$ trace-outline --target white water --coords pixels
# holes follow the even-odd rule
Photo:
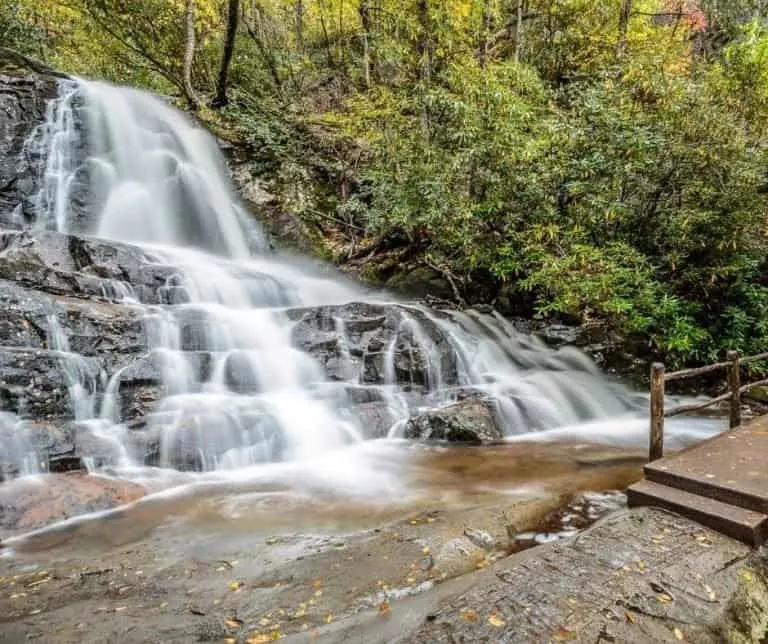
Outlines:
[[[171,288],[184,294],[183,304],[143,306],[152,359],[161,375],[165,393],[141,431],[158,441],[158,452],[150,468],[132,444],[132,432],[120,418],[119,390],[122,374],[93,373],[82,358],[71,352],[64,329],[53,316],[49,321],[50,348],[59,350],[75,418],[98,438],[113,443],[118,454],[109,472],[140,479],[163,472],[174,478],[178,467],[208,472],[183,477],[259,479],[273,471],[293,471],[269,463],[303,464],[304,478],[362,492],[398,478],[372,468],[359,446],[372,429],[343,393],[347,385],[362,385],[347,343],[350,334],[341,318],[334,319],[334,329],[341,342],[342,382],[329,380],[317,360],[293,346],[286,307],[324,305],[377,299],[354,287],[267,251],[261,234],[235,197],[214,139],[180,113],[149,94],[99,82],[62,83],[61,97],[49,109],[48,122],[34,140],[47,146],[48,161],[38,204],[38,224],[66,232],[76,227],[68,218],[76,177],[89,176],[91,217],[87,232],[93,236],[138,244],[159,262],[179,269]],[[644,444],[642,398],[603,377],[587,357],[574,349],[553,350],[536,338],[520,334],[503,318],[475,313],[432,314],[414,306],[405,312],[384,354],[383,382],[373,388],[384,403],[390,438],[397,438],[413,409],[408,406],[412,397],[396,379],[397,345],[411,337],[425,359],[429,393],[417,406],[438,406],[452,399],[435,342],[423,325],[437,323],[457,354],[459,384],[489,393],[497,402],[497,411],[509,438],[560,436]],[[104,295],[139,305],[130,285],[105,280]],[[18,431],[12,447],[25,472],[37,471]],[[184,321],[195,319],[194,351],[189,350]],[[684,427],[692,439],[715,430]],[[200,351],[211,358],[204,374],[199,366]],[[229,375],[235,370],[244,386],[234,386]]]

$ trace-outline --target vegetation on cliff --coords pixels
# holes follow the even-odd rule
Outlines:
[[[756,353],[768,345],[768,198],[768,8],[754,0],[228,0],[0,0],[0,40],[63,70],[153,89],[194,110],[222,136],[248,148],[253,170],[267,181],[280,210],[296,217],[338,262],[365,263],[364,272],[371,280],[402,280],[403,264],[438,275],[457,299],[503,302],[506,312],[547,314],[606,324],[642,340],[649,350],[678,362],[707,361],[729,348]]]

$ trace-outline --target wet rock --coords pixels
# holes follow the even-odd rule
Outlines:
[[[352,411],[357,424],[366,439],[373,439],[386,438],[393,425],[397,420],[397,418],[387,403],[382,401],[375,401],[358,404],[353,407]]]
[[[69,380],[62,364],[62,355],[57,352],[38,349],[0,348],[0,408],[14,413],[24,418],[46,419],[59,418],[74,418],[75,411],[72,399],[68,392]],[[103,371],[103,362],[97,358],[74,357],[75,362],[70,367],[74,369],[88,391],[96,391],[97,385]]]
[[[68,423],[37,422],[29,420],[24,420],[13,414],[6,411],[0,413],[0,481],[15,479],[20,475],[49,470],[51,462],[74,455],[75,448],[73,426]]]
[[[292,332],[293,343],[298,348],[309,353],[322,364],[330,379],[352,379],[365,384],[382,384],[393,382],[412,388],[422,388],[427,391],[441,386],[455,384],[458,378],[455,352],[437,323],[420,309],[393,304],[353,303],[345,305],[329,306],[306,309],[290,309],[287,316],[296,323]]]
[[[8,281],[0,280],[0,299],[5,304],[0,310],[0,343],[6,347],[51,348],[51,320],[55,320],[64,335],[71,351],[89,357],[104,356],[112,363],[119,364],[147,350],[147,344],[141,312],[134,307],[113,303],[50,295],[22,287]]]
[[[22,479],[0,486],[0,527],[9,530],[30,530],[80,514],[105,510],[134,501],[145,495],[144,488],[134,483],[102,478],[79,473],[51,474],[37,480]]]
[[[34,203],[37,192],[37,181],[44,168],[45,160],[41,150],[31,147],[25,149],[25,143],[36,128],[44,122],[48,101],[57,96],[59,78],[34,73],[13,63],[0,52],[0,113],[3,117],[0,121],[0,227],[20,227],[34,218]]]
[[[614,513],[574,539],[543,546],[500,561],[491,570],[477,574],[455,593],[447,589],[442,599],[432,606],[420,625],[401,639],[408,642],[543,641],[690,642],[757,641],[765,635],[765,611],[768,607],[768,568],[762,555],[737,542],[680,517],[656,510],[645,509]],[[392,611],[407,610],[405,606],[393,605]]]
[[[489,401],[470,398],[442,408],[423,412],[411,418],[405,426],[405,438],[424,440],[458,442],[476,444],[492,442],[503,439],[503,432],[496,421],[493,409],[493,404]]]
[[[117,242],[110,242],[49,231],[37,230],[33,231],[0,231],[0,279],[10,280],[26,287],[51,294],[90,298],[120,299],[130,295],[147,304],[162,304],[168,302],[167,287],[179,270],[164,263],[158,258],[151,256],[137,247]]]

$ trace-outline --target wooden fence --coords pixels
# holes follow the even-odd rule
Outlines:
[[[762,360],[768,360],[768,352],[746,357],[740,357],[737,351],[728,351],[725,361],[700,367],[666,373],[663,363],[655,363],[651,366],[650,381],[650,433],[649,462],[663,457],[664,423],[665,418],[701,410],[727,400],[730,401],[729,427],[733,428],[741,424],[741,395],[754,387],[768,384],[768,378],[741,386],[741,365]],[[706,401],[684,405],[665,410],[665,382],[705,375],[720,370],[727,370],[728,392]]]

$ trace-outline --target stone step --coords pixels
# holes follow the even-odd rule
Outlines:
[[[758,420],[722,434],[678,454],[647,464],[644,469],[647,480],[757,512],[768,513],[768,470],[765,466],[765,456],[768,452],[768,428],[764,420]]]
[[[627,489],[629,507],[648,506],[660,507],[672,511],[731,537],[753,546],[760,546],[768,536],[768,515],[732,505],[678,489],[671,488],[653,481],[643,480]]]

